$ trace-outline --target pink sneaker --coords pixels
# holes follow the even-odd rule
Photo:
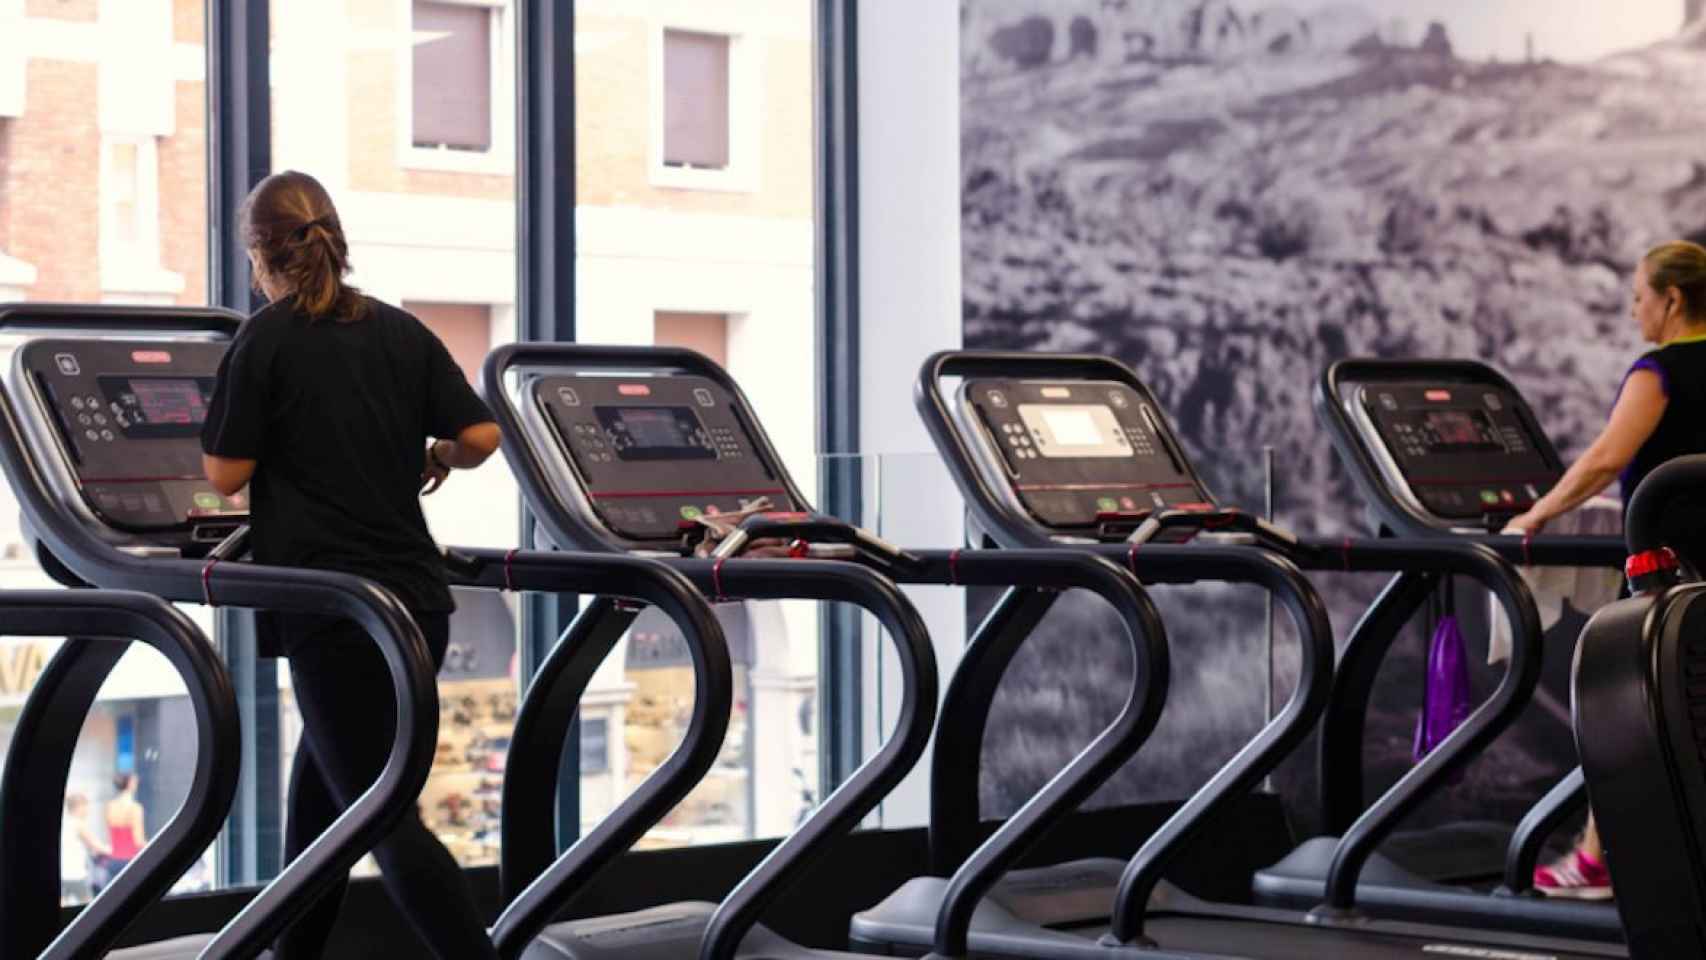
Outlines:
[[[1537,868],[1534,874],[1534,886],[1541,893],[1549,897],[1589,900],[1606,900],[1612,897],[1609,872],[1604,862],[1577,849],[1549,866]]]

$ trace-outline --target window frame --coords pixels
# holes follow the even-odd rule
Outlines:
[[[159,138],[151,134],[102,132],[99,149],[99,182],[98,253],[103,303],[173,304],[185,289],[185,278],[162,265],[159,153]],[[115,148],[132,145],[136,151],[134,175],[134,238],[118,237],[117,192],[121,187],[115,167]]]
[[[516,39],[518,21],[514,0],[429,0],[440,4],[484,8],[489,11],[490,113],[490,149],[483,151],[417,146],[414,141],[414,0],[394,0],[403,39],[397,47],[396,80],[397,135],[395,154],[399,168],[414,170],[480,174],[511,175],[516,169],[516,116],[517,94],[509,79],[517,76]]]
[[[650,184],[658,188],[753,193],[759,190],[763,131],[762,84],[759,47],[750,30],[731,30],[727,23],[685,13],[654,17],[648,25],[648,108],[647,177]],[[666,34],[672,30],[724,37],[729,41],[728,134],[729,163],[720,169],[673,166],[664,163]]]

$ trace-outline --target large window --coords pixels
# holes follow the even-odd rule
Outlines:
[[[727,366],[748,394],[796,480],[814,496],[817,471],[814,392],[812,5],[794,0],[626,3],[619,0],[582,0],[575,6],[577,191],[577,338],[592,343],[653,343],[690,347]],[[728,739],[712,773],[650,838],[649,843],[697,843],[786,833],[818,798],[818,608],[813,603],[725,603],[718,608],[735,661],[736,705]],[[593,823],[678,743],[692,684],[679,637],[662,617],[650,612],[635,623],[601,694],[611,703],[595,730],[625,729],[624,736],[583,736],[582,820]]]
[[[334,197],[348,236],[354,283],[369,294],[412,312],[440,337],[473,384],[488,351],[516,337],[514,131],[506,105],[514,103],[513,24],[508,3],[471,0],[348,0],[347,3],[272,4],[274,167],[303,169],[323,182]],[[424,818],[465,866],[496,863],[500,783],[518,699],[516,599],[483,591],[458,591],[450,651],[440,675],[440,738],[432,776],[419,806]],[[513,547],[519,522],[519,494],[505,463],[499,455],[477,470],[457,472],[422,504],[435,537],[446,545]],[[282,768],[287,771],[301,730],[285,670],[281,669],[279,701],[284,723]]]
[[[817,476],[814,398],[812,6],[798,1],[582,0],[575,5],[578,338],[587,342],[687,345],[728,366],[745,388],[798,481],[813,495]],[[443,339],[472,381],[490,349],[516,337],[516,20],[514,0],[297,0],[270,4],[272,168],[309,171],[332,191],[349,237],[354,284],[414,313]],[[209,297],[206,0],[0,0],[0,299],[200,305]],[[712,842],[786,832],[818,798],[818,608],[812,603],[747,603],[719,607],[736,661],[737,711],[713,775],[645,841],[647,845]],[[459,596],[451,649],[440,676],[440,743],[421,813],[465,865],[493,863],[509,735],[523,686],[515,597],[472,591]],[[584,824],[599,820],[675,747],[692,690],[679,634],[654,612],[639,619],[582,701],[580,795]],[[194,759],[179,749],[188,701],[165,660],[139,646],[120,663],[82,734],[69,791],[81,798],[72,821],[100,845],[116,776],[136,774],[150,837],[181,801]],[[435,536],[445,544],[514,547],[521,505],[507,465],[501,459],[458,475],[423,504]],[[0,754],[22,701],[57,644],[53,640],[0,639]],[[255,760],[285,785],[301,727],[284,669],[245,697],[279,714],[279,750]],[[0,588],[49,586],[17,524],[17,511],[0,492]],[[250,846],[276,844],[285,811],[283,792],[240,820]],[[226,874],[212,849],[179,889],[206,889]],[[211,636],[214,616],[190,609]],[[268,879],[245,864],[243,880]]]
[[[88,0],[78,3],[41,3],[0,0],[0,301],[30,300],[201,304],[207,302],[206,131],[202,2],[196,0]],[[126,654],[103,689],[81,734],[71,771],[65,870],[74,877],[69,899],[80,900],[102,879],[98,848],[110,843],[105,811],[116,796],[115,777],[135,774],[146,838],[162,827],[184,798],[196,758],[183,737],[190,710],[181,682],[163,657],[138,644]],[[52,639],[0,638],[0,755],[4,754],[20,707],[59,641]],[[0,487],[0,589],[50,587],[23,535],[11,491]],[[217,878],[212,849],[180,883],[178,889],[208,889]],[[0,339],[0,365],[8,368],[16,338]],[[212,616],[192,606],[186,610],[212,635]],[[91,850],[78,837],[78,825],[97,843]]]

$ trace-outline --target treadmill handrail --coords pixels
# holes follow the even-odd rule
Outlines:
[[[102,332],[142,335],[157,333],[211,333],[234,337],[246,318],[242,313],[225,308],[206,306],[174,306],[165,312],[160,307],[136,305],[101,305],[42,302],[0,303],[0,332],[36,331],[44,334]]]
[[[1629,554],[1637,554],[1669,545],[1672,541],[1671,532],[1663,527],[1664,508],[1675,499],[1690,495],[1698,496],[1701,489],[1706,486],[1706,454],[1692,454],[1671,459],[1656,467],[1643,478],[1629,499],[1625,512],[1625,538]]]
[[[349,574],[238,563],[208,564],[183,559],[140,559],[111,546],[55,507],[35,457],[25,445],[10,395],[0,390],[0,465],[32,526],[59,561],[88,583],[138,590],[170,600],[251,607],[279,611],[338,614],[361,625],[375,641],[387,663],[396,704],[396,731],[386,764],[378,778],[328,829],[269,883],[215,937],[203,952],[203,958],[253,957],[389,832],[425,786],[437,744],[437,676],[420,630],[396,596],[376,583]]]
[[[241,768],[238,710],[234,688],[215,647],[184,614],[156,596],[126,591],[0,590],[0,636],[68,637],[35,682],[18,718],[0,782],[0,955],[58,960],[105,955],[146,908],[160,900],[217,836],[234,801]],[[59,930],[59,828],[64,814],[62,802],[76,741],[100,687],[132,640],[146,643],[164,656],[184,683],[194,719],[196,765],[182,804],[147,846],[63,930]]]
[[[613,597],[636,599],[658,608],[680,628],[691,660],[696,689],[687,728],[679,744],[616,809],[578,839],[509,900],[492,927],[492,938],[501,958],[515,958],[608,867],[660,821],[707,775],[722,749],[734,702],[732,665],[724,632],[707,602],[687,577],[659,561],[622,555],[457,548],[458,568],[466,584],[490,588],[599,594],[599,598],[584,616],[593,622],[616,607]],[[572,634],[554,646],[535,674],[516,720],[505,781],[506,822],[513,786],[525,786],[549,818],[558,783],[556,762],[582,695],[622,632],[610,632],[602,643],[580,643]],[[544,851],[556,850],[555,835],[529,838]],[[531,747],[516,744],[538,742],[541,763],[530,763]],[[507,887],[520,879],[505,877]]]
[[[1300,654],[1298,680],[1283,708],[1147,839],[1125,867],[1115,899],[1109,937],[1119,944],[1131,944],[1143,938],[1145,913],[1155,887],[1197,836],[1222,816],[1233,802],[1250,792],[1306,739],[1328,705],[1334,670],[1334,636],[1326,605],[1294,562],[1274,552],[1246,547],[1146,547],[1124,551],[1133,571],[1169,566],[1197,570],[1200,578],[1257,584],[1281,602],[1297,630]],[[1121,547],[1103,547],[1104,554],[1119,554]]]
[[[1114,563],[1084,552],[1052,550],[917,551],[923,565],[911,582],[982,586],[1008,586],[1027,591],[1085,588],[1113,606],[1125,630],[1133,658],[1130,691],[1121,712],[1088,744],[963,862],[950,879],[937,915],[936,952],[953,957],[964,952],[973,912],[988,890],[1056,824],[1080,805],[1134,755],[1151,734],[1165,703],[1169,680],[1169,653],[1165,626],[1155,606],[1137,579]],[[955,825],[961,830],[976,830],[975,766],[987,717],[987,707],[967,715],[947,709],[970,687],[992,691],[1028,629],[987,639],[981,627],[972,646],[993,643],[1002,650],[991,660],[993,680],[976,684],[970,670],[955,670],[941,713],[932,768],[932,833],[941,829],[935,787],[941,767],[969,760],[973,767],[970,823]],[[977,656],[968,646],[967,660]]]
[[[532,342],[501,345],[488,354],[481,368],[481,392],[500,427],[502,448],[527,502],[551,504],[557,509],[535,512],[536,519],[557,546],[600,544],[613,551],[628,551],[636,546],[579,519],[576,511],[562,501],[542,467],[546,459],[533,445],[518,408],[503,380],[513,368],[542,365],[615,372],[630,369],[654,370],[663,365],[713,381],[747,409],[752,407],[736,381],[718,364],[694,350],[671,347],[624,347]],[[776,464],[783,462],[763,428],[753,417],[742,420],[761,456]],[[799,510],[811,511],[809,502],[784,469],[775,479]]]
[[[670,562],[702,587],[719,593],[736,587],[750,597],[797,597],[806,592],[805,581],[815,581],[816,595],[804,598],[847,601],[874,614],[897,651],[900,671],[901,700],[893,732],[886,743],[833,791],[728,894],[708,921],[699,949],[699,960],[731,960],[765,908],[786,891],[824,846],[849,834],[913,768],[928,743],[936,715],[938,688],[936,663],[927,628],[915,607],[892,581],[863,566],[842,561],[754,560],[738,561],[679,560]],[[794,584],[778,591],[774,585],[779,577],[788,576]],[[751,575],[751,582],[739,588],[734,578]]]
[[[1405,817],[1513,722],[1531,698],[1540,676],[1544,637],[1533,595],[1512,564],[1484,545],[1442,539],[1437,541],[1376,540],[1356,542],[1306,539],[1303,546],[1316,550],[1316,563],[1303,562],[1305,568],[1367,571],[1405,569],[1425,557],[1432,571],[1470,577],[1489,590],[1498,601],[1512,627],[1513,640],[1505,674],[1491,695],[1424,759],[1410,769],[1352,823],[1340,839],[1326,879],[1326,909],[1346,912],[1355,907],[1355,885],[1371,853]]]

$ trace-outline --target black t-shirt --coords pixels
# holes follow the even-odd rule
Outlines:
[[[256,562],[346,572],[367,577],[391,589],[412,611],[436,612],[454,609],[440,555],[428,530],[419,498],[427,438],[455,438],[464,428],[493,418],[441,341],[413,315],[370,298],[368,315],[356,322],[312,321],[296,312],[288,299],[262,308],[244,324],[222,361],[202,433],[203,451],[216,456],[259,461],[250,488],[253,551]]]
[[[1632,365],[1630,372],[1649,369],[1659,376],[1668,403],[1659,423],[1620,476],[1625,503],[1646,475],[1659,465],[1678,456],[1706,453],[1706,339],[1687,339],[1674,342],[1646,353]]]
[[[1671,343],[1642,356],[1631,368],[1631,374],[1636,370],[1651,370],[1658,375],[1668,402],[1659,423],[1620,476],[1625,505],[1643,479],[1656,467],[1678,456],[1706,453],[1706,339],[1688,339]],[[1706,570],[1706,503],[1689,496],[1664,505],[1661,527],[1669,532],[1670,542],[1696,570]]]

